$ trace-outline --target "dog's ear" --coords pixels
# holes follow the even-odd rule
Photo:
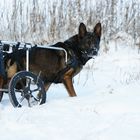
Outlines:
[[[80,23],[79,28],[79,37],[82,38],[86,35],[87,32],[86,27],[84,23]]]
[[[99,38],[101,35],[101,29],[102,31],[101,23],[97,23],[95,27],[94,28],[94,32]]]

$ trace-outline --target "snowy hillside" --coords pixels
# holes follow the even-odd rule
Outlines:
[[[76,89],[78,96],[73,98],[68,97],[65,89],[60,85],[53,85],[48,92],[47,102],[43,105],[34,107],[33,108],[23,107],[19,109],[15,109],[10,103],[7,95],[5,95],[2,103],[0,103],[0,140],[16,140],[14,139],[22,140],[28,139],[29,140],[139,140],[140,138],[140,69],[140,56],[136,48],[132,50],[131,44],[127,44],[123,41],[115,43],[114,41],[111,42],[109,42],[109,46],[110,50],[106,53],[104,53],[101,48],[100,55],[95,58],[95,60],[91,61],[86,65],[84,69],[74,80],[74,85]]]

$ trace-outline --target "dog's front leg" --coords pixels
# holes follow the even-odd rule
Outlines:
[[[64,84],[68,92],[70,97],[72,97],[77,96],[73,86],[72,78],[74,70],[72,69],[69,70],[69,71],[64,74],[63,84]]]

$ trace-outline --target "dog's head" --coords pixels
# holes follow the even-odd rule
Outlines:
[[[79,41],[79,47],[81,51],[83,54],[84,55],[87,57],[92,58],[93,56],[98,54],[100,40],[102,27],[101,28],[101,23],[97,23],[95,27],[94,28],[93,32],[87,32],[86,26],[82,23],[81,23],[79,27],[79,31],[78,35]]]

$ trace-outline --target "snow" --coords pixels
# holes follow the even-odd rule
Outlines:
[[[140,60],[140,56],[136,48],[132,49],[131,45],[125,44],[125,40],[119,41],[121,40],[109,41],[109,51],[105,53],[101,50],[99,55],[93,60],[89,61],[80,74],[75,77],[74,81],[74,85],[78,96],[72,98],[68,97],[66,91],[62,85],[52,85],[48,92],[47,97],[47,101],[44,105],[38,106],[31,108],[26,107],[18,108],[13,108],[8,98],[8,95],[5,95],[3,100],[0,104],[0,125],[1,123],[0,132],[0,140],[14,140],[16,139],[23,140],[27,139],[32,140],[97,140],[140,140],[140,108],[139,110],[140,104],[140,66],[139,64]]]

